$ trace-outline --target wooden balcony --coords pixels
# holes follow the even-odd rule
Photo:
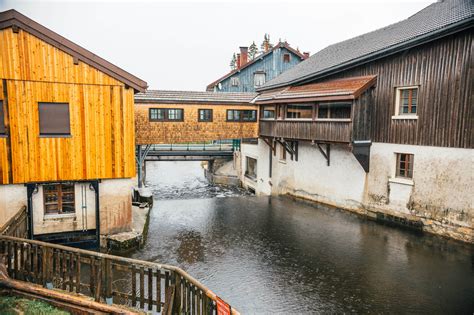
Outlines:
[[[260,120],[259,125],[259,135],[261,136],[282,138],[289,139],[326,142],[343,143],[348,143],[351,141],[352,123],[351,119],[341,120],[332,119],[334,120]]]

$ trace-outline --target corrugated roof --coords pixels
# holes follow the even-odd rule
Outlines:
[[[13,9],[4,12],[0,12],[0,29],[3,29],[11,27],[17,27],[24,30],[53,46],[71,55],[81,61],[109,75],[119,81],[133,88],[138,91],[144,91],[147,87],[147,83],[133,75],[120,68],[60,35],[47,28]]]
[[[300,52],[299,51],[292,48],[288,43],[284,42],[280,42],[271,49],[264,53],[258,56],[254,59],[250,61],[243,65],[238,69],[233,70],[211,83],[206,87],[206,91],[212,89],[220,82],[228,78],[234,74],[239,72],[251,65],[264,58],[274,52],[274,50],[278,49],[279,48],[285,48],[298,56],[303,60],[304,60],[305,56]]]
[[[211,103],[234,104],[243,104],[250,103],[257,95],[257,93],[248,93],[226,92],[214,92],[192,91],[183,91],[161,90],[148,90],[144,93],[139,93],[135,95],[135,103],[156,103],[160,102],[167,103]]]
[[[332,99],[354,99],[367,89],[375,84],[376,80],[376,76],[361,76],[334,80],[318,83],[308,84],[300,86],[294,86],[272,91],[265,92],[259,95],[254,101],[254,103],[261,104],[269,103],[286,102],[298,100],[298,102],[323,100]]]
[[[444,0],[432,4],[417,13],[402,21],[377,30],[327,47],[273,79],[267,82],[259,91],[270,89],[296,83],[323,75],[327,75],[348,66],[362,62],[366,62],[378,57],[382,54],[392,53],[407,47],[415,42],[441,31],[467,23],[472,24],[474,12],[474,0]]]

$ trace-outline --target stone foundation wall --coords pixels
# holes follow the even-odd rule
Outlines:
[[[102,180],[100,184],[100,210],[101,232],[102,235],[131,231],[132,215],[132,203],[133,181],[130,179],[113,179],[109,180]]]
[[[474,166],[474,157],[473,150],[465,149],[374,143],[371,148],[370,172],[366,174],[352,153],[348,145],[331,145],[330,166],[317,148],[306,142],[299,142],[299,161],[292,161],[287,153],[286,160],[281,159],[281,146],[277,146],[276,155],[272,156],[272,176],[269,178],[269,147],[260,139],[258,146],[242,145],[242,169],[245,170],[245,155],[258,159],[257,180],[253,183],[257,194],[270,195],[286,194],[339,207],[371,217],[377,217],[377,212],[411,221],[422,222],[424,231],[468,242],[474,243],[474,215],[472,189],[474,182],[472,170]],[[411,180],[395,178],[396,153],[414,153],[414,174]],[[244,186],[247,181],[240,175]]]

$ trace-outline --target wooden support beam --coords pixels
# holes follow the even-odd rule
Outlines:
[[[321,146],[323,144],[319,143],[316,143],[317,146],[319,150],[324,157],[327,161],[327,166],[330,166],[330,144],[328,143],[324,144],[326,145],[326,150],[325,152]]]
[[[298,141],[288,141],[282,138],[281,140],[277,140],[279,139],[275,140],[282,145],[282,146],[290,155],[291,160],[299,161],[298,160]]]

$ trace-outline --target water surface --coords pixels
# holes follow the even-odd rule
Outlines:
[[[382,225],[343,211],[281,197],[260,197],[241,195],[242,190],[218,188],[205,182],[199,162],[154,162],[147,165],[147,179],[153,189],[156,199],[151,215],[147,243],[142,250],[133,255],[137,258],[180,266],[234,306],[243,314],[256,313],[417,313],[472,314],[474,310],[474,255],[472,246]]]

